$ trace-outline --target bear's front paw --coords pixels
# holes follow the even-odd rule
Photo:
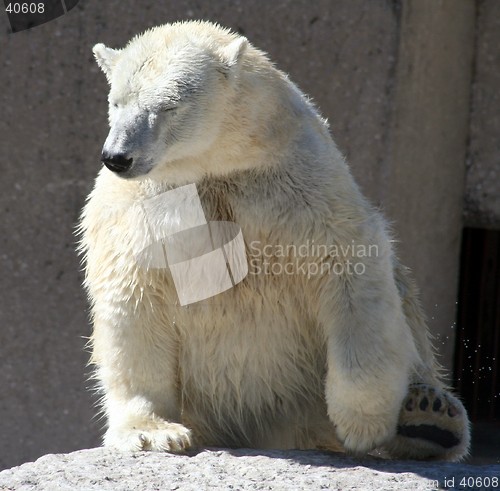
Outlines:
[[[104,445],[116,448],[123,451],[151,451],[182,452],[188,449],[192,446],[192,438],[191,431],[183,425],[164,421],[155,421],[147,421],[146,423],[129,427],[111,428],[107,431],[104,440]]]
[[[336,412],[332,419],[335,424],[337,437],[338,437],[346,451],[355,454],[364,454],[383,444],[394,436],[396,424],[390,414],[374,415],[361,412],[354,409]]]

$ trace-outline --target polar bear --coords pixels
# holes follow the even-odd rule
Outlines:
[[[209,446],[343,450],[357,455],[374,452],[394,458],[459,460],[469,452],[469,423],[464,407],[442,382],[413,282],[393,251],[386,221],[363,197],[330,134],[328,125],[308,98],[247,39],[212,23],[195,21],[158,26],[132,39],[124,49],[116,50],[97,43],[93,52],[109,83],[109,133],[102,149],[102,167],[82,214],[80,232],[93,325],[91,362],[108,425],[103,444],[125,450],[183,451],[192,446]],[[233,222],[241,228],[249,267],[245,279],[222,292],[190,305],[181,305],[169,268],[143,266],[136,255],[147,246],[146,236],[163,220],[181,223],[174,204],[156,207],[161,219],[144,219],[143,203],[186,185],[195,185],[200,205],[207,220]]]

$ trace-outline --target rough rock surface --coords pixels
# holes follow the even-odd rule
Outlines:
[[[203,489],[232,490],[313,490],[321,489],[342,490],[362,489],[407,490],[459,489],[498,489],[500,484],[493,485],[493,478],[500,479],[500,465],[474,466],[458,464],[391,461],[369,458],[358,460],[344,455],[311,451],[266,451],[242,449],[234,450],[207,450],[189,455],[176,455],[144,452],[133,454],[98,448],[66,454],[47,455],[34,462],[0,472],[0,490],[48,490],[52,491],[97,490],[127,491],[132,490],[199,490]]]

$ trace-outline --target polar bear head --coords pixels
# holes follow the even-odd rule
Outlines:
[[[213,145],[221,130],[222,121],[227,117],[226,110],[229,95],[234,88],[248,44],[245,38],[209,23],[199,22],[188,22],[156,27],[131,40],[125,48],[118,50],[109,48],[102,44],[94,45],[93,52],[110,85],[109,99],[109,120],[110,130],[103,147],[102,160],[108,169],[123,178],[137,178],[193,158],[202,154]]]

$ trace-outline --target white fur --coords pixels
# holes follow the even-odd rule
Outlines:
[[[194,444],[297,448],[341,448],[363,453],[394,439],[400,408],[410,382],[424,382],[441,387],[426,329],[411,282],[393,254],[385,220],[365,201],[329,134],[328,126],[302,92],[259,51],[242,38],[210,23],[190,22],[157,27],[136,38],[120,51],[97,45],[93,50],[110,83],[110,132],[105,144],[106,151],[126,153],[135,159],[132,168],[120,178],[103,167],[82,216],[82,248],[86,266],[86,286],[91,301],[94,327],[92,358],[109,426],[105,443],[128,449],[179,450]],[[364,258],[365,275],[251,275],[231,290],[188,307],[180,307],[168,270],[141,270],[134,257],[145,245],[146,230],[140,202],[176,186],[195,182],[208,220],[232,220],[241,226],[247,246],[258,240],[263,244],[300,245],[309,242],[341,246],[354,243],[378,246],[378,256]],[[315,257],[300,257],[302,265],[317,261]],[[284,264],[290,258],[274,257],[274,262]],[[337,260],[344,263],[353,258],[349,253]]]

